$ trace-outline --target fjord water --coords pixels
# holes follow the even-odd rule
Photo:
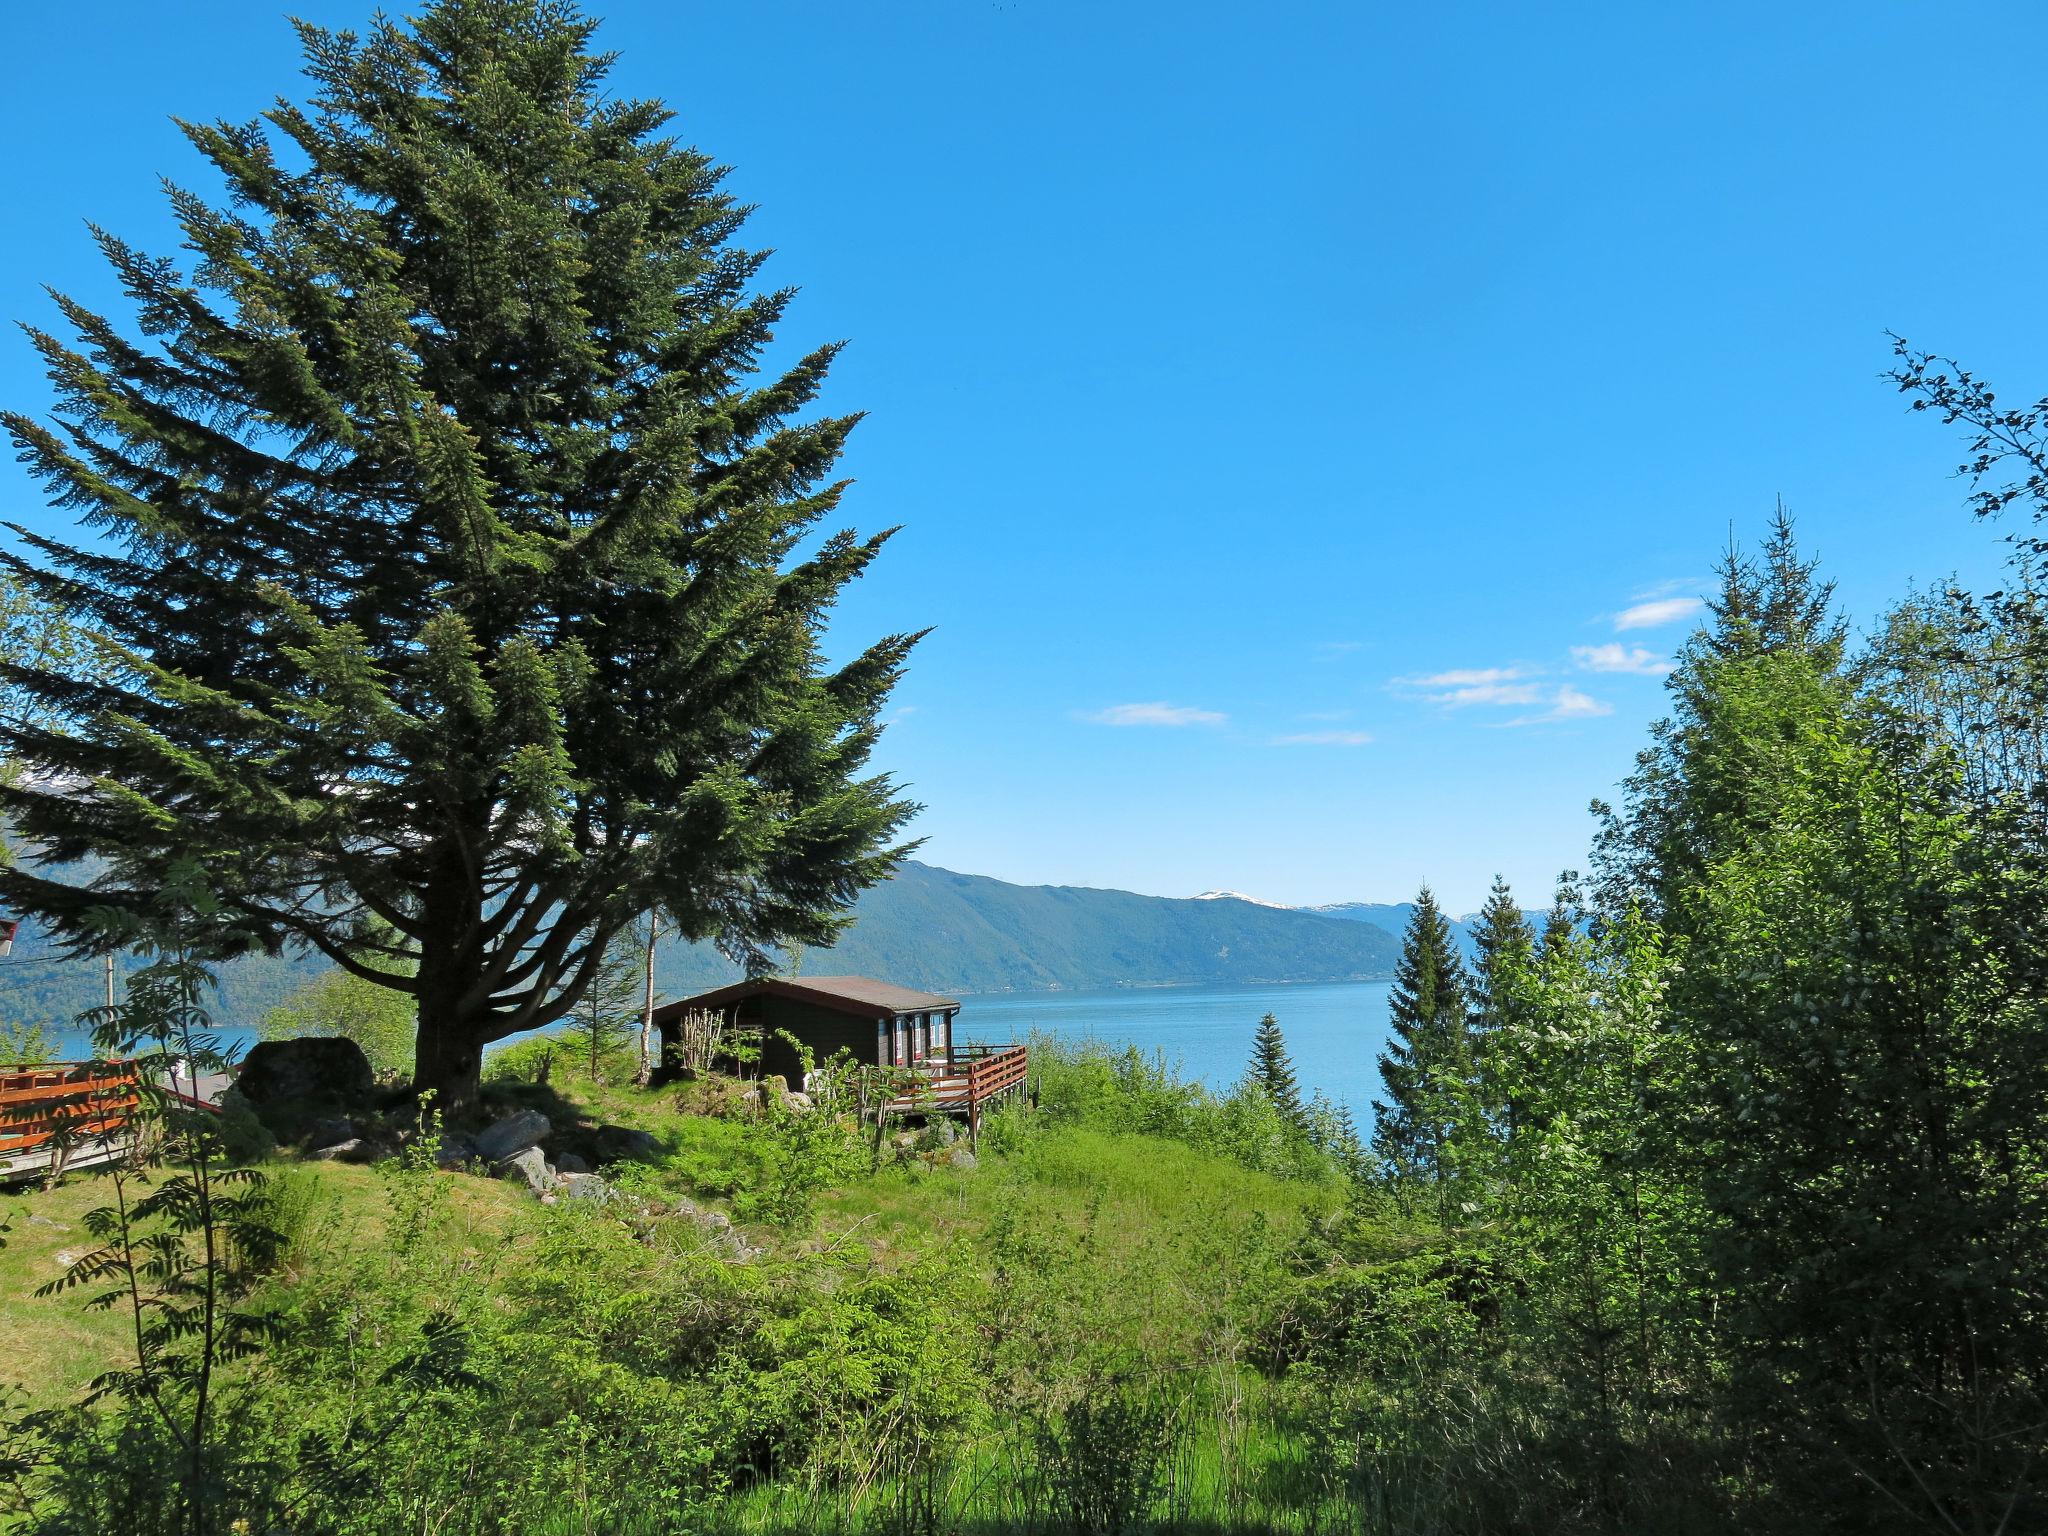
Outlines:
[[[1304,1098],[1317,1090],[1352,1110],[1362,1128],[1370,1123],[1370,1102],[1379,1086],[1376,1059],[1388,1032],[1389,981],[1201,988],[1164,987],[963,996],[957,1037],[963,1041],[1021,1041],[1035,1031],[1072,1041],[1094,1040],[1118,1047],[1133,1045],[1148,1056],[1159,1052],[1186,1075],[1216,1090],[1226,1090],[1243,1076],[1259,1019],[1271,1011],[1281,1024]],[[239,1057],[257,1038],[252,1028],[229,1025],[213,1031],[228,1052]],[[79,1059],[92,1053],[84,1031],[53,1031],[61,1056]]]
[[[1132,1045],[1148,1056],[1158,1051],[1187,1076],[1217,1090],[1227,1089],[1244,1076],[1259,1019],[1270,1011],[1280,1023],[1304,1098],[1316,1091],[1351,1109],[1362,1127],[1370,1123],[1370,1103],[1379,1086],[1376,1058],[1387,1037],[1390,981],[1201,988],[1135,988],[1088,992],[1031,992],[964,997],[955,1037],[964,1041],[1022,1040],[1035,1031],[1070,1041],[1093,1040],[1118,1047]]]

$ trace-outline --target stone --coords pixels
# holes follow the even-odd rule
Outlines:
[[[596,1131],[593,1142],[595,1153],[601,1163],[608,1163],[637,1160],[651,1160],[659,1155],[659,1142],[650,1132],[616,1125],[601,1125]]]
[[[476,1159],[478,1155],[474,1140],[466,1135],[452,1133],[443,1135],[435,1157],[437,1166],[444,1169],[461,1167]]]
[[[523,1181],[535,1195],[548,1194],[554,1186],[555,1179],[542,1152],[536,1146],[529,1146],[513,1156],[495,1161],[492,1170],[494,1176],[506,1180]]]
[[[956,1169],[971,1170],[978,1166],[978,1157],[966,1144],[956,1144],[947,1152],[947,1161]]]
[[[570,1172],[559,1175],[559,1184],[564,1197],[570,1201],[607,1202],[612,1196],[613,1192],[608,1182],[595,1174]]]
[[[476,1155],[493,1164],[505,1162],[535,1146],[551,1132],[553,1126],[546,1115],[531,1109],[519,1109],[499,1119],[475,1138]]]
[[[358,1139],[359,1134],[352,1122],[345,1118],[331,1117],[314,1121],[308,1131],[305,1140],[305,1148],[309,1154]]]
[[[587,1175],[594,1172],[588,1162],[578,1154],[571,1152],[565,1152],[558,1155],[556,1167],[559,1173],[565,1177],[571,1175]]]
[[[374,1161],[378,1155],[378,1148],[372,1143],[359,1137],[322,1147],[308,1154],[308,1160],[326,1162],[330,1161],[357,1164],[365,1164]]]
[[[807,1093],[792,1091],[785,1096],[784,1102],[789,1109],[798,1113],[808,1113],[814,1108],[813,1101]]]
[[[304,1099],[345,1100],[370,1093],[374,1086],[374,1074],[359,1045],[343,1037],[310,1037],[257,1043],[247,1051],[234,1085],[251,1105],[259,1106]]]

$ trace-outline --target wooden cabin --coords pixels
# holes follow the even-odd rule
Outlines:
[[[818,1065],[845,1048],[859,1065],[911,1067],[932,1059],[950,1060],[954,1021],[962,1005],[956,1000],[865,977],[819,976],[815,977],[768,977],[735,983],[664,1005],[652,1014],[663,1039],[663,1060],[678,1041],[682,1019],[692,1013],[720,1014],[725,1018],[728,1036],[754,1037],[760,1044],[762,1073],[783,1076],[792,1088],[801,1087],[801,1059],[779,1032],[785,1031],[808,1047]]]
[[[689,1016],[715,1015],[723,1021],[727,1038],[749,1038],[760,1044],[762,1073],[782,1076],[792,1088],[802,1086],[802,1060],[783,1033],[802,1043],[819,1066],[844,1049],[862,1067],[900,1069],[882,1114],[961,1114],[975,1133],[983,1107],[1002,1097],[1023,1094],[1027,1082],[1027,1049],[1020,1045],[971,1045],[955,1040],[958,1000],[857,976],[759,977],[678,1000],[654,1010],[665,1068]]]

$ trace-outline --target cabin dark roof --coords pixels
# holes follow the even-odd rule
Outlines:
[[[743,981],[666,1004],[654,1011],[655,1022],[664,1022],[692,1011],[719,1009],[751,996],[776,996],[809,1003],[838,1012],[875,1019],[916,1012],[958,1009],[958,1000],[921,992],[876,979],[856,976],[803,976],[790,978],[772,977]]]

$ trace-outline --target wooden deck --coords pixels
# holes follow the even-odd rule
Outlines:
[[[988,1104],[1009,1095],[1023,1093],[1028,1075],[1028,1051],[1023,1045],[957,1047],[940,1056],[921,1058],[910,1066],[919,1079],[915,1087],[888,1102],[882,1110],[885,1115],[920,1114],[960,1115],[966,1118],[971,1140],[977,1138],[981,1110]]]
[[[138,1080],[132,1067],[105,1063],[55,1063],[42,1066],[0,1069],[0,1183],[36,1177],[57,1169],[85,1167],[113,1160],[125,1145],[124,1133],[139,1102]]]
[[[117,1062],[72,1062],[0,1069],[0,1185],[111,1162],[128,1150],[128,1130],[139,1104],[141,1079],[134,1065]],[[196,1108],[215,1110],[232,1079],[222,1074],[180,1075],[163,1085],[174,1098]]]

